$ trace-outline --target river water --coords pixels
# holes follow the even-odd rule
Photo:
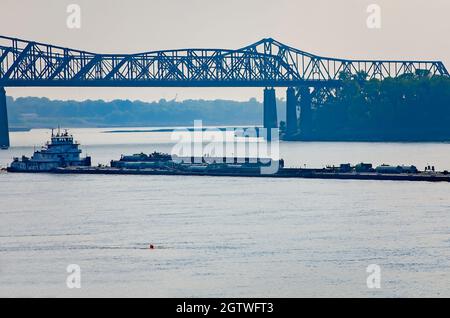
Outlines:
[[[450,297],[450,184],[415,182],[229,178],[195,177],[16,174],[0,173],[0,296],[89,297],[93,296],[182,297],[355,297],[412,297],[425,296]],[[321,167],[343,163],[370,162],[374,164],[413,164],[422,169],[427,165],[434,165],[439,170],[450,169],[450,143],[282,143],[278,149],[287,166]],[[168,132],[103,133],[112,129],[74,129],[70,130],[96,164],[105,164],[123,154],[158,151],[170,152],[174,145]],[[0,151],[0,166],[6,167],[13,156],[28,155],[50,138],[48,129],[11,133],[12,149]],[[81,270],[81,288],[68,289],[66,282],[69,264],[77,264]],[[374,264],[380,267],[380,288],[370,289],[367,284],[367,267]],[[148,248],[149,244],[156,245],[154,251]]]

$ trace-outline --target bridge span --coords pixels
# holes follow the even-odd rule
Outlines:
[[[297,131],[297,107],[301,108],[301,119],[307,120],[310,110],[310,93],[314,88],[329,87],[338,87],[343,79],[342,75],[363,77],[367,80],[393,78],[406,74],[413,74],[419,71],[424,71],[431,76],[449,76],[449,72],[441,61],[373,60],[355,60],[324,57],[309,53],[283,44],[271,38],[262,40],[240,49],[185,49],[154,51],[134,54],[100,54],[4,36],[0,36],[0,145],[9,146],[8,127],[5,92],[4,87],[264,87],[264,128],[275,128],[279,125],[276,117],[275,87],[287,87],[287,133],[291,134]]]

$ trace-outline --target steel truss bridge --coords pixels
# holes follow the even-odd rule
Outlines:
[[[342,73],[354,75],[364,72],[368,79],[376,78],[381,80],[390,77],[397,77],[403,74],[414,73],[418,70],[426,70],[432,75],[449,75],[448,71],[441,61],[396,61],[374,60],[351,60],[322,57],[287,46],[273,39],[265,39],[243,48],[235,50],[217,49],[190,49],[155,51],[137,54],[99,54],[1,36],[0,37],[0,86],[74,86],[115,87],[119,86],[134,87],[285,87],[308,84],[312,86],[338,82]]]
[[[363,75],[367,80],[393,78],[406,74],[414,74],[421,70],[430,76],[449,76],[449,72],[441,61],[363,60],[340,59],[318,56],[283,44],[273,39],[265,39],[240,49],[185,49],[156,51],[134,54],[100,54],[8,37],[0,36],[0,116],[6,119],[6,101],[2,101],[4,95],[4,87],[235,87],[297,87],[297,94],[287,93],[289,109],[289,99],[296,97],[297,101],[291,107],[297,107],[300,96],[300,87],[337,87],[342,81],[342,75],[359,76]],[[264,127],[277,127],[276,119],[273,118],[274,94],[265,92],[264,113],[272,113],[264,121]],[[5,128],[0,119],[0,143]],[[295,129],[292,125],[288,119],[288,128]],[[288,113],[293,114],[292,108]]]

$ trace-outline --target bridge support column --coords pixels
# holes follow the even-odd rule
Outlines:
[[[298,133],[298,126],[297,109],[298,99],[295,92],[294,88],[290,87],[287,89],[286,96],[286,136],[288,139]]]
[[[312,123],[312,110],[311,106],[312,102],[312,95],[309,87],[305,86],[299,87],[300,107],[301,110],[300,115],[300,131],[302,139],[311,139]]]
[[[6,92],[4,88],[5,87],[0,87],[0,147],[9,147],[10,145],[9,137],[8,118],[7,113],[6,96]]]
[[[274,128],[278,128],[277,113],[275,88],[266,88],[264,91],[264,111],[263,115],[264,119],[264,127],[267,133],[267,139],[268,141],[272,140],[271,129]]]

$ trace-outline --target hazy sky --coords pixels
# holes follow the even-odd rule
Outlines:
[[[131,53],[161,49],[197,47],[226,48],[239,48],[265,37],[272,37],[287,44],[318,55],[351,58],[422,59],[442,59],[450,70],[450,0],[240,0],[34,0],[1,0],[0,34],[101,53]],[[262,89],[140,88],[8,88],[8,94],[16,97],[28,95],[62,99],[136,99],[145,100],[198,98],[209,99],[219,98],[245,100],[251,97],[262,98]],[[69,29],[66,24],[68,15],[66,11],[68,4],[78,4],[81,8],[81,29]],[[381,29],[369,29],[366,24],[368,5],[375,3],[381,7]],[[278,96],[284,96],[284,89],[278,89]]]

